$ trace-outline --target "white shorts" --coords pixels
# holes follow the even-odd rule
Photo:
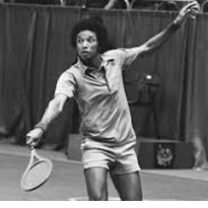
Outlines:
[[[128,143],[118,147],[107,145],[101,142],[97,142],[89,139],[85,139],[83,143],[81,144],[82,156],[82,160],[84,167],[84,169],[86,169],[94,167],[101,167],[105,168],[110,171],[110,175],[115,175],[126,174],[138,171],[140,170],[136,153],[134,148],[135,142]]]

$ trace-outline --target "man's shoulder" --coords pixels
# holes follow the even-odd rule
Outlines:
[[[79,68],[76,63],[72,65],[64,71],[62,73],[60,76],[63,77],[67,78],[68,77],[72,77],[70,76],[76,77],[77,75],[78,73],[79,75]]]
[[[125,49],[123,48],[118,48],[116,49],[110,50],[106,52],[103,54],[103,58],[107,60],[112,59],[120,59],[121,58],[123,53],[125,53]]]
[[[115,49],[114,49],[107,51],[104,53],[103,52],[103,56],[107,57],[111,57],[116,56],[120,53],[124,52],[126,50],[123,48],[117,48]]]
[[[63,73],[74,73],[79,70],[79,67],[77,63],[75,63],[73,64],[64,71]]]

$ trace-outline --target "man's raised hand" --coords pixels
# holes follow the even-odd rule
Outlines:
[[[199,13],[200,7],[197,1],[193,1],[189,3],[183,7],[180,11],[178,15],[174,21],[174,25],[175,24],[179,26],[183,23],[186,18],[186,17],[190,16],[190,17],[195,19],[197,14]]]

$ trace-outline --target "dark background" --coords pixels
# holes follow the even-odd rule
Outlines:
[[[108,29],[110,39],[115,47],[130,47],[139,45],[166,27],[176,16],[177,12],[140,11],[136,10],[130,12],[123,10],[113,10],[105,11],[101,9],[91,9],[85,10],[78,8],[51,6],[44,6],[9,4],[1,4],[0,10],[0,131],[7,135],[14,135],[20,143],[24,141],[24,136],[40,119],[48,103],[52,99],[57,79],[72,63],[75,59],[75,51],[70,45],[70,33],[73,26],[83,17],[89,14],[96,14],[101,16]],[[208,36],[208,15],[199,13],[196,20],[189,19],[173,37],[156,53],[141,60],[137,60],[124,74],[125,81],[132,83],[138,80],[146,73],[158,78],[161,84],[157,91],[154,105],[158,118],[159,134],[155,129],[155,124],[152,118],[140,134],[145,137],[167,139],[181,141],[190,141],[192,137],[201,136],[206,143],[208,130],[207,126],[208,120],[207,111],[208,103],[207,82],[208,74],[207,70]],[[60,139],[64,139],[70,132],[78,133],[78,115],[73,113],[75,106],[74,101],[70,100],[63,113],[50,127],[45,139],[49,143],[57,143]],[[131,107],[133,123],[135,130],[144,123],[145,107]],[[126,90],[129,101],[136,99],[138,94],[138,87],[127,84]]]

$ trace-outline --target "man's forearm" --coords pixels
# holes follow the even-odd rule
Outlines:
[[[55,101],[57,100],[51,100],[49,104],[41,120],[38,124],[36,124],[34,128],[39,128],[43,130],[43,132],[47,132],[46,131],[51,122],[61,113],[63,108],[62,105],[60,108],[60,104]]]
[[[147,49],[147,52],[152,52],[159,48],[165,43],[169,40],[169,39],[180,27],[180,25],[175,23],[176,22],[171,22],[173,23],[169,24],[167,28],[152,38],[148,40],[145,44]]]

